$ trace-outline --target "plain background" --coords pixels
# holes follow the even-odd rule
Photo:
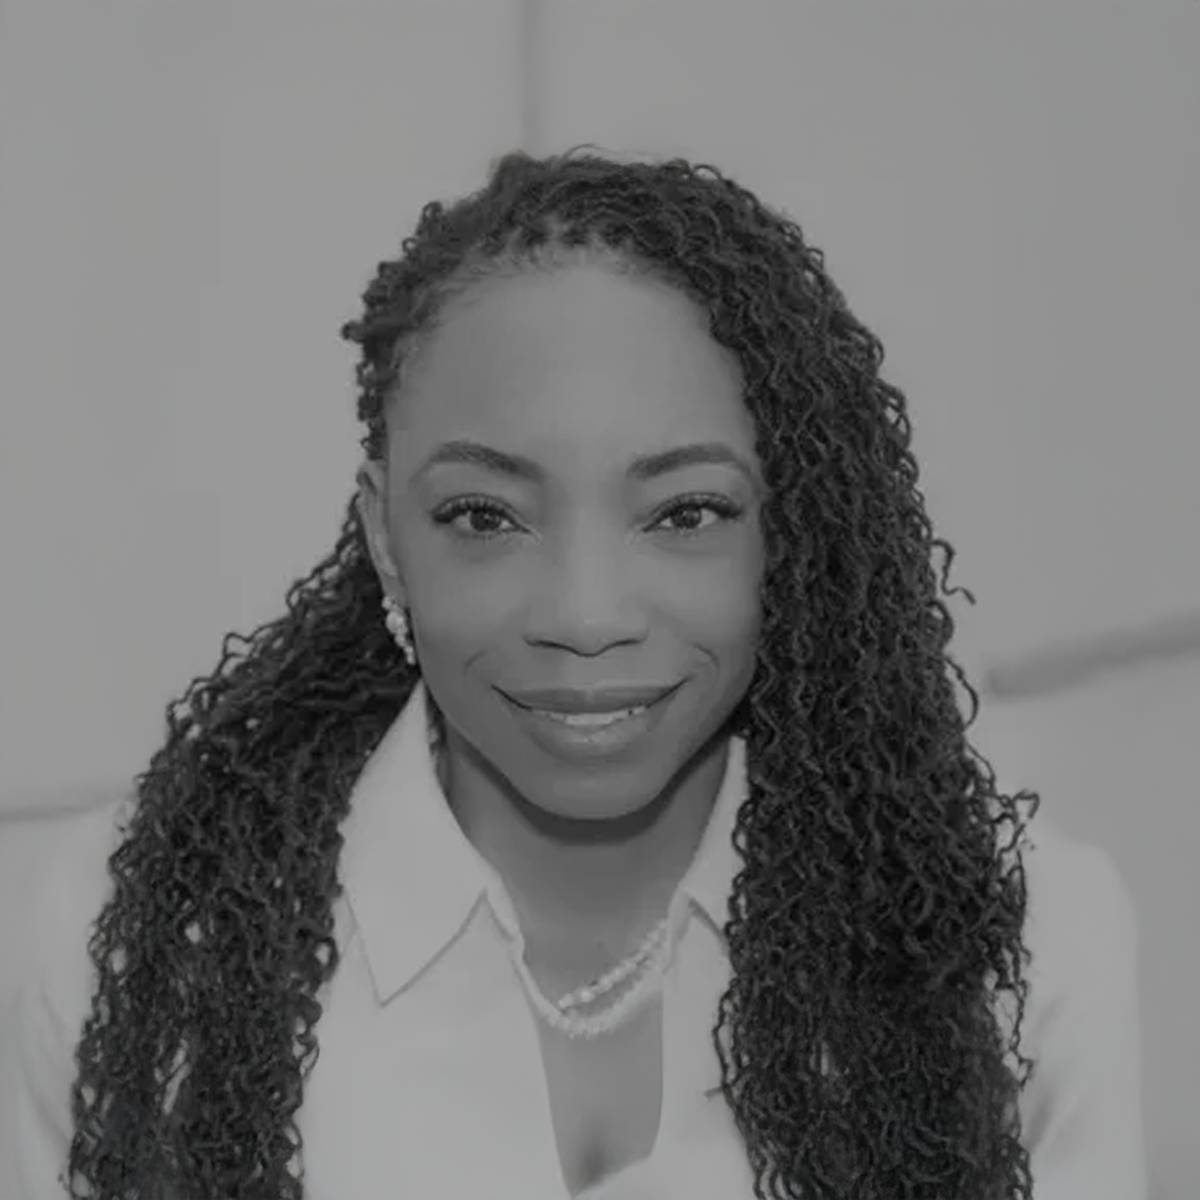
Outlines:
[[[678,154],[715,164],[799,221],[856,311],[885,341],[885,374],[908,394],[931,516],[958,553],[950,582],[975,592],[977,608],[955,598],[956,654],[972,675],[1040,643],[1200,608],[1200,409],[1193,359],[1200,322],[1200,7],[1147,4],[891,4],[568,2],[547,5],[530,47],[517,3],[35,3],[0,3],[0,807],[54,806],[129,781],[163,739],[165,703],[215,665],[225,631],[247,632],[281,612],[284,591],[332,546],[359,456],[351,349],[337,336],[379,260],[395,255],[425,202],[479,187],[490,160],[526,136],[542,151],[590,141],[623,154]],[[1035,703],[986,705],[973,733],[1007,789],[1036,788],[1057,826],[1110,852],[1130,886],[1139,912],[1148,1131],[1155,1200],[1191,1200],[1200,1178],[1200,1037],[1194,1019],[1200,972],[1196,943],[1200,673],[1192,658]]]

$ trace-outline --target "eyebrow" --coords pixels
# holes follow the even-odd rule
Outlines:
[[[628,476],[637,481],[644,482],[688,466],[699,464],[720,464],[734,466],[754,484],[758,478],[752,467],[727,444],[719,442],[702,442],[682,445],[635,458],[626,471]],[[524,456],[504,451],[474,441],[461,439],[441,443],[423,462],[415,474],[420,475],[436,465],[452,463],[467,463],[506,476],[534,482],[544,482],[547,473],[537,462]]]

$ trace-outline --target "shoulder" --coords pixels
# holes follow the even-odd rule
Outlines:
[[[46,818],[31,884],[22,890],[26,939],[11,1013],[5,1013],[6,1029],[0,1037],[0,1142],[6,1149],[0,1156],[0,1195],[43,1196],[58,1194],[72,1131],[71,1086],[76,1074],[75,1050],[92,1003],[96,983],[87,943],[110,890],[107,863],[120,838],[119,817],[127,803],[120,798],[79,811]]]
[[[1023,943],[1030,956],[1022,971],[1028,986],[1020,1035],[1022,1054],[1051,1060],[1071,1049],[1077,1057],[1096,1054],[1106,1036],[1128,1037],[1135,1027],[1137,1002],[1138,928],[1132,896],[1111,855],[1100,847],[1069,835],[1039,812],[1027,825],[1019,856],[1027,893]],[[1017,1013],[1015,995],[1009,990],[996,995],[997,1011],[1006,1033],[1012,1034]]]
[[[1081,1195],[1100,1200],[1144,1200],[1146,1193],[1145,1137],[1143,1128],[1138,970],[1138,929],[1132,895],[1111,856],[1099,847],[1067,836],[1039,816],[1028,827],[1029,844],[1022,856],[1027,888],[1025,943],[1032,957],[1026,972],[1028,990],[1020,1036],[1021,1054],[1033,1062],[1033,1072],[1020,1096],[1022,1127],[1039,1200],[1070,1200]],[[1011,1020],[1013,1005],[1004,1003]]]
[[[61,1038],[77,1038],[92,999],[94,977],[88,945],[97,918],[114,890],[108,867],[108,859],[123,838],[124,817],[130,809],[130,797],[120,796],[81,811],[54,818],[58,825],[45,864],[29,895],[30,948],[31,962],[23,1002],[27,1012],[32,1002]]]
[[[1133,896],[1110,854],[1098,846],[1069,836],[1039,813],[1028,825],[1028,844],[1022,856],[1027,892],[1025,940],[1032,956],[1032,977],[1041,994],[1106,979],[1112,981],[1133,969],[1138,933]]]

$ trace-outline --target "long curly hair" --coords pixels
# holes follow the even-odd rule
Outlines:
[[[1028,962],[1022,802],[1038,810],[1036,793],[998,794],[992,767],[966,740],[979,698],[947,650],[954,628],[945,584],[955,552],[934,533],[919,486],[904,395],[880,377],[881,343],[855,318],[798,226],[714,168],[685,161],[620,161],[586,146],[543,159],[513,152],[495,160],[485,187],[453,204],[428,203],[397,259],[381,263],[343,337],[360,347],[357,408],[368,458],[384,456],[387,404],[452,298],[487,276],[547,268],[575,257],[606,259],[673,284],[704,306],[713,338],[738,356],[769,494],[759,515],[766,549],[756,673],[733,718],[746,743],[749,787],[732,836],[739,860],[725,925],[732,974],[711,1030],[725,1094],[755,1177],[755,1195],[823,1200],[1030,1200],[1031,1178],[1016,1100],[1034,1065],[1019,1052]],[[129,817],[108,866],[115,890],[93,925],[89,946],[99,984],[77,1048],[68,1186],[94,1199],[301,1200],[297,1114],[318,1053],[319,991],[339,967],[334,930],[343,824],[355,780],[418,682],[381,621],[382,593],[353,496],[333,551],[286,593],[286,614],[245,637],[227,634],[218,665],[166,708],[167,740],[138,779]],[[955,679],[970,696],[970,719],[961,712]]]

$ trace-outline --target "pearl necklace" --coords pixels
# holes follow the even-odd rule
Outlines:
[[[538,1014],[550,1025],[572,1039],[592,1039],[612,1030],[647,996],[660,979],[668,956],[667,921],[664,917],[650,932],[637,951],[593,983],[570,993],[553,1005],[546,999],[528,971],[521,954],[517,958],[518,970]],[[589,1005],[602,995],[606,994],[644,966],[645,972],[616,1003],[601,1013],[590,1016],[575,1013],[570,1010]]]

